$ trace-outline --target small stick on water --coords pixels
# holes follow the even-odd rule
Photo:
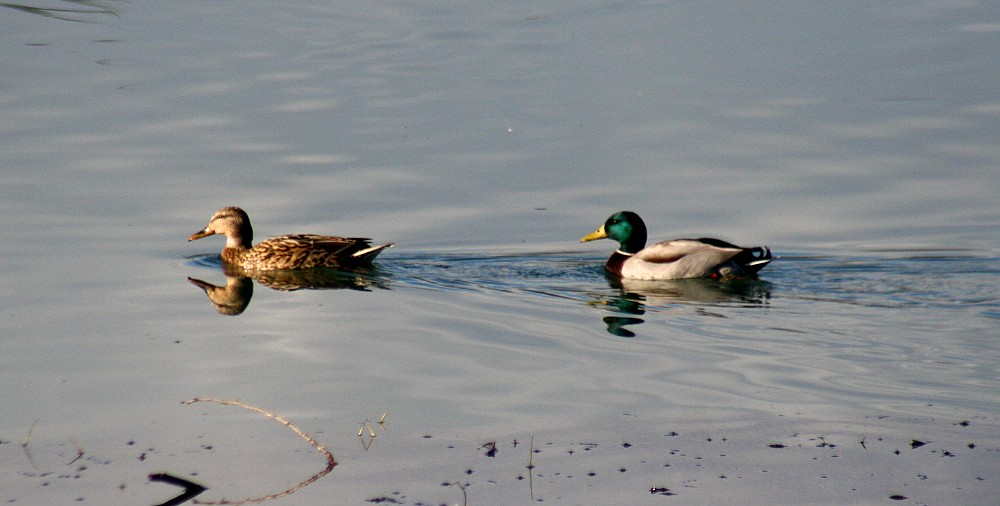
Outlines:
[[[458,482],[454,482],[451,486],[457,486],[462,491],[463,497],[463,506],[467,506],[467,493],[465,488],[462,484]]]
[[[250,498],[237,501],[232,501],[224,499],[219,501],[200,501],[196,499],[192,500],[193,504],[216,505],[239,505],[253,503],[259,503],[289,495],[302,488],[316,481],[332,471],[337,464],[333,455],[324,447],[289,421],[276,414],[267,411],[261,408],[243,403],[237,400],[227,400],[211,398],[196,398],[180,402],[186,405],[198,402],[211,402],[223,405],[234,405],[255,412],[279,422],[289,428],[325,456],[327,463],[327,468],[298,484],[281,492],[256,498]]]
[[[30,441],[31,436],[36,424],[38,423],[39,419],[36,419],[31,425],[28,432],[23,439],[21,445],[26,457],[33,468],[36,472],[40,470],[35,462],[28,446]]]
[[[377,432],[374,429],[374,423],[367,417],[361,424],[358,432],[358,436],[361,441],[363,448],[367,451],[377,436]],[[385,423],[388,412],[384,412],[377,423],[383,432],[383,433],[387,434]],[[367,429],[367,437],[365,435]]]
[[[65,465],[71,465],[84,456],[85,453],[82,447],[72,438],[69,439],[71,445],[72,443],[77,451],[77,454],[75,458]]]
[[[526,468],[530,470],[534,468],[533,463],[533,434],[530,438],[529,447],[529,458],[528,463]]]
[[[533,462],[533,435],[531,435],[529,443],[529,458],[527,467],[528,471],[529,491],[530,498],[532,502],[534,502],[533,489],[533,471],[534,467]]]
[[[38,423],[40,419],[36,419],[31,425],[28,432],[25,436],[22,441],[22,447],[27,447],[36,424]]]

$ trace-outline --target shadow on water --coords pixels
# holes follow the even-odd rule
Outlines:
[[[376,266],[345,271],[327,268],[318,268],[305,270],[257,271],[247,271],[236,267],[223,264],[219,255],[208,255],[191,258],[192,263],[199,266],[220,269],[226,277],[226,285],[218,285],[193,277],[188,277],[188,281],[202,289],[218,313],[231,316],[239,315],[246,310],[253,295],[255,282],[271,289],[279,291],[348,289],[362,291],[370,291],[374,289],[388,289],[390,280],[388,273]]]

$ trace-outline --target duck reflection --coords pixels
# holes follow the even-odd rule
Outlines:
[[[643,324],[645,319],[638,317],[645,314],[647,307],[669,306],[673,304],[738,305],[743,304],[752,306],[765,305],[770,298],[770,283],[756,279],[738,279],[722,280],[703,278],[672,280],[642,280],[624,279],[608,275],[608,285],[619,293],[609,297],[598,297],[595,304],[628,316],[607,316],[603,318],[609,333],[621,337],[634,337],[635,333],[625,326]]]
[[[302,289],[349,289],[363,291],[370,291],[375,288],[388,288],[388,276],[374,267],[348,271],[344,271],[327,268],[317,268],[304,270],[268,271],[249,271],[228,265],[223,265],[222,269],[227,281],[223,287],[200,279],[188,277],[188,281],[202,289],[218,313],[233,316],[244,313],[253,295],[255,282],[277,291],[294,291]]]
[[[246,309],[253,295],[253,281],[248,277],[231,276],[227,275],[227,282],[225,286],[218,286],[200,279],[188,277],[188,281],[202,289],[219,314],[231,316],[239,315]]]

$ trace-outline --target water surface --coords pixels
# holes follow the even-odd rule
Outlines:
[[[196,397],[242,400],[290,420],[331,451],[339,463],[329,474],[276,502],[366,504],[658,504],[676,499],[688,504],[984,504],[996,497],[1000,423],[998,232],[999,9],[970,2],[738,6],[708,2],[532,2],[490,6],[435,3],[108,2],[7,3],[0,11],[0,40],[7,49],[0,76],[0,223],[4,228],[0,325],[0,500],[10,503],[158,504],[181,490],[147,478],[161,471],[206,485],[201,501],[236,500],[279,493],[324,469],[323,457],[280,423],[234,406],[180,403]],[[779,257],[757,280],[632,283],[607,278],[600,266],[615,245],[576,241],[621,208],[642,213],[654,239],[711,235],[749,246],[767,243]],[[247,209],[259,238],[294,232],[330,233],[396,242],[372,271],[229,280],[219,264],[220,238],[185,243],[224,204]]]

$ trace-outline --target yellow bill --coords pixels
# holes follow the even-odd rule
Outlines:
[[[587,242],[595,240],[607,238],[608,237],[603,224],[599,229],[581,238],[579,242]]]

